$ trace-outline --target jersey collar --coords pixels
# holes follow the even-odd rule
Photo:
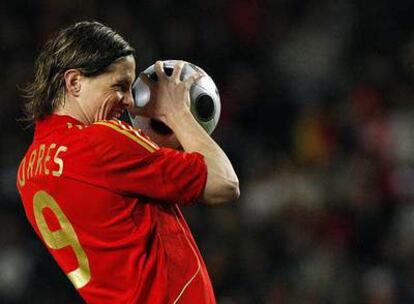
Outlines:
[[[63,115],[51,114],[44,118],[36,121],[34,137],[36,138],[43,137],[53,132],[55,132],[62,129],[62,128],[66,128],[71,124],[84,124],[79,121],[71,116]]]

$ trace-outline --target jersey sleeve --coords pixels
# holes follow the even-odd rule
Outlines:
[[[105,186],[122,195],[135,196],[172,203],[189,204],[194,202],[201,197],[206,183],[207,175],[207,168],[202,155],[198,153],[188,153],[166,148],[161,148],[135,129],[128,125],[117,121],[106,121],[96,123],[90,127],[89,141],[93,146],[96,165],[104,176]]]

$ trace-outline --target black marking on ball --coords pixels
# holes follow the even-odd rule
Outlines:
[[[162,122],[158,120],[154,119],[150,119],[150,127],[157,133],[161,135],[171,135],[173,132],[169,127]]]
[[[173,68],[169,67],[166,67],[164,63],[164,71],[167,76],[171,76],[173,72]],[[155,81],[158,81],[158,77],[155,71],[149,75],[150,78]]]
[[[197,97],[197,98],[195,102],[195,111],[198,119],[203,122],[207,122],[211,120],[214,117],[215,111],[214,101],[213,101],[212,97],[206,94],[202,94]]]

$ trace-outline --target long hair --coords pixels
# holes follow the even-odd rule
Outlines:
[[[25,108],[25,112],[27,119],[32,121],[39,120],[52,113],[63,99],[65,92],[65,86],[64,73],[69,69],[77,69],[87,77],[93,77],[104,73],[111,63],[120,58],[126,56],[134,54],[134,50],[120,35],[110,28],[98,22],[83,21],[75,24],[60,31],[46,43],[35,63],[35,74],[34,81],[22,90],[26,99]]]

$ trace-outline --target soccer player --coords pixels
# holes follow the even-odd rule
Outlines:
[[[204,261],[178,206],[198,203],[217,204],[233,201],[239,196],[238,179],[227,156],[197,123],[189,111],[189,88],[201,75],[195,75],[184,81],[179,80],[183,62],[178,63],[170,77],[165,75],[161,61],[155,64],[158,80],[155,84],[144,78],[151,88],[153,99],[140,114],[159,119],[173,130],[184,150],[180,151],[158,146],[138,130],[117,119],[122,111],[133,107],[132,84],[135,78],[135,61],[132,48],[122,37],[111,29],[97,22],[81,22],[62,30],[47,43],[36,61],[34,81],[28,89],[27,113],[35,123],[34,139],[18,168],[17,185],[27,217],[36,232],[56,261],[85,301],[91,303],[216,303]]]

